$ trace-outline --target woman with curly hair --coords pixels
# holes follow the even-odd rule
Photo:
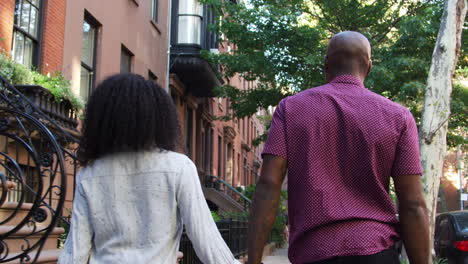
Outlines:
[[[184,227],[201,261],[210,264],[227,264],[238,263],[223,240],[213,220],[201,189],[196,167],[188,157],[175,152],[179,137],[179,126],[176,110],[170,97],[162,88],[138,75],[130,74],[120,74],[109,78],[99,85],[90,98],[87,105],[83,127],[83,133],[79,148],[79,154],[84,166],[77,177],[70,232],[59,260],[61,264],[76,263],[105,264],[110,263],[137,263],[176,264],[179,244]]]

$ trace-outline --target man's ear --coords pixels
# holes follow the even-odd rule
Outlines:
[[[366,77],[370,74],[373,64],[371,59],[370,58],[368,64],[368,68],[367,72]]]

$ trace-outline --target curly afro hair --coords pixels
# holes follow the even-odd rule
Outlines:
[[[157,149],[175,151],[179,140],[180,130],[176,109],[170,96],[159,86],[153,82],[146,80],[141,76],[134,74],[118,74],[108,78],[99,85],[92,94],[87,104],[78,154],[84,166],[106,155],[114,153]]]

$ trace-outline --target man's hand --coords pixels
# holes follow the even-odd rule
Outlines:
[[[263,161],[262,171],[257,185],[250,216],[248,235],[248,264],[260,264],[262,259],[263,250],[269,236],[271,229],[276,217],[280,199],[282,185],[287,169],[287,161],[280,157],[269,155],[265,155]]]
[[[403,175],[394,178],[395,189],[398,199],[399,214],[401,230],[401,236],[411,264],[425,264],[429,263],[430,253],[430,247],[429,226],[428,221],[429,219],[423,194],[421,176],[417,175]]]

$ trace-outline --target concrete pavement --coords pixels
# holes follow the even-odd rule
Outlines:
[[[290,264],[290,263],[287,256],[287,252],[288,252],[287,248],[283,248],[283,249],[276,249],[272,256],[265,257],[263,261],[264,263],[265,264]]]

